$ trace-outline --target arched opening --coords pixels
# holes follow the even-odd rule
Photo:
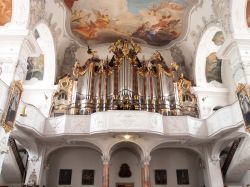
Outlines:
[[[75,186],[88,185],[101,186],[102,182],[102,166],[101,153],[94,148],[96,147],[64,147],[51,152],[47,160],[46,173],[47,173],[46,180],[46,186],[50,187],[54,187],[64,185]]]
[[[198,103],[200,111],[200,118],[206,118],[214,112],[213,109],[217,105],[224,106],[231,104],[235,99],[234,92],[235,88],[234,83],[232,70],[230,64],[225,60],[220,58],[217,53],[221,47],[224,43],[225,39],[224,33],[221,28],[215,25],[210,25],[204,32],[202,37],[200,41],[196,52],[195,63],[195,78],[196,84],[195,91],[198,98]]]
[[[196,85],[200,87],[205,86],[213,80],[219,82],[217,83],[221,83],[223,82],[212,78],[210,78],[211,76],[208,78],[207,74],[209,74],[209,73],[213,75],[213,70],[217,71],[219,70],[215,69],[217,64],[215,60],[214,59],[218,60],[217,59],[217,58],[212,58],[211,54],[215,55],[215,57],[216,57],[216,53],[224,42],[224,37],[222,32],[221,29],[216,26],[211,26],[203,35],[198,46],[197,53],[196,51],[195,68],[195,77]],[[211,70],[209,72],[208,65],[207,67],[208,63],[209,60],[213,62],[210,62],[211,66]],[[222,66],[218,67],[222,69]],[[221,71],[218,73],[221,74]]]
[[[163,146],[159,146],[151,152],[150,171],[151,187],[162,186],[166,186],[177,187],[181,185],[184,185],[188,187],[197,187],[204,186],[203,171],[202,162],[200,156],[195,152],[189,149],[181,148],[168,148]]]
[[[111,155],[110,164],[110,179],[109,177],[110,186],[116,187],[121,186],[129,186],[134,187],[141,186],[141,158],[142,152],[141,148],[137,145],[133,143],[129,142],[121,142],[112,147],[111,152],[110,150]]]

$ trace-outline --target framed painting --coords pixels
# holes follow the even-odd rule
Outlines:
[[[59,176],[59,185],[71,185],[72,170],[70,169],[60,169]]]
[[[17,112],[23,89],[20,81],[14,81],[11,85],[9,89],[9,95],[6,106],[1,122],[2,125],[5,130],[5,132],[9,132],[13,129],[15,122]]]
[[[243,117],[245,124],[245,126],[248,132],[250,132],[250,87],[246,84],[239,84],[237,88],[236,92],[239,102]]]
[[[186,169],[178,169],[177,171],[176,169],[177,179],[177,184],[180,185],[189,185],[189,177],[188,170]]]
[[[159,169],[155,170],[155,184],[158,185],[166,185],[167,183],[167,171],[164,169]]]
[[[82,185],[94,185],[94,175],[95,171],[93,170],[82,170]]]

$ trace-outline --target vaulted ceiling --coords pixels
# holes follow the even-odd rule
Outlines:
[[[45,9],[49,24],[52,29],[56,44],[58,65],[57,72],[61,71],[65,62],[65,52],[69,51],[66,60],[70,67],[73,66],[72,56],[77,56],[81,63],[88,58],[86,51],[88,45],[93,49],[98,51],[99,58],[106,58],[108,54],[108,47],[110,43],[122,38],[125,39],[132,39],[140,44],[143,47],[141,56],[150,56],[155,50],[159,50],[167,63],[175,61],[185,68],[192,80],[195,54],[198,43],[203,31],[209,23],[213,22],[218,19],[213,6],[213,1],[197,0],[105,0],[52,0],[46,2]]]

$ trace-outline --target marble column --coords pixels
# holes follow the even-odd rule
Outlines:
[[[151,158],[150,156],[146,156],[142,161],[142,177],[141,175],[142,179],[142,187],[149,187],[151,186],[150,181],[150,162]]]
[[[109,164],[110,158],[106,156],[103,156],[102,159],[103,163],[102,182],[102,187],[109,187]]]
[[[215,156],[211,155],[210,150],[209,152],[208,148],[205,148],[204,155],[205,153],[205,170],[206,178],[205,180],[207,184],[205,185],[208,187],[224,187],[223,179],[220,164],[220,160],[219,156]]]

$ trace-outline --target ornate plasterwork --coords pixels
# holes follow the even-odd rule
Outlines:
[[[221,26],[220,22],[216,19],[217,18],[213,16],[215,15],[211,15],[209,19],[206,19],[206,17],[202,17],[202,25],[196,25],[196,29],[192,30],[190,34],[193,40],[193,45],[196,50],[194,50],[194,54],[197,50],[197,48],[200,41],[203,35],[207,29],[208,28],[211,26],[216,26],[220,27]]]
[[[48,14],[46,13],[45,0],[31,0],[31,8],[30,15],[31,13],[30,26],[29,24],[30,29],[34,29],[36,26],[36,25],[40,23],[44,23],[49,27],[56,44],[57,44],[60,36],[62,32],[61,28],[58,28],[58,24],[56,23],[52,23],[53,14],[52,13]]]
[[[230,35],[232,32],[231,24],[231,20],[230,3],[232,1],[226,0],[212,0],[213,9],[217,19],[220,23],[225,33],[225,34]]]
[[[45,12],[45,0],[31,0],[30,13],[31,17],[30,15],[30,28],[34,28],[35,24],[44,18],[46,13]]]

